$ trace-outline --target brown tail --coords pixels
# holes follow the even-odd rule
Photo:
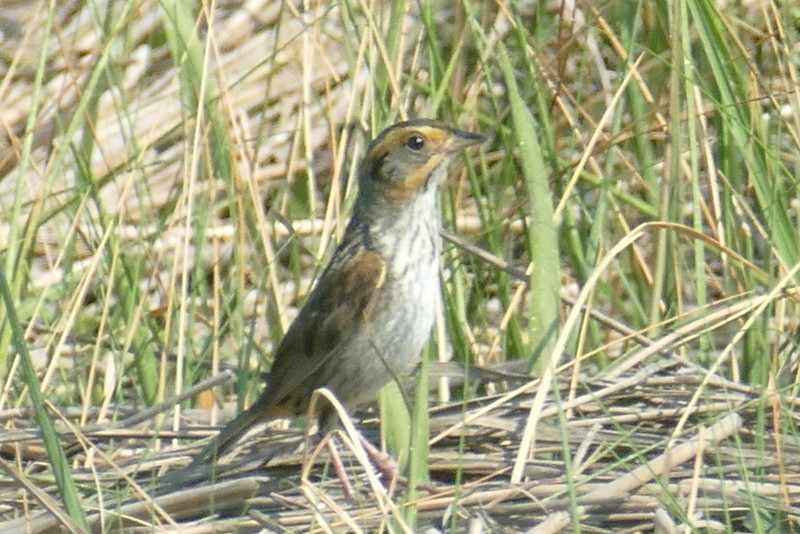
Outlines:
[[[219,433],[193,460],[190,466],[211,462],[215,462],[217,458],[239,439],[253,426],[272,417],[271,410],[265,409],[262,396],[249,408],[240,414],[226,425]]]
[[[212,476],[215,469],[216,461],[221,455],[253,426],[258,423],[280,416],[280,411],[271,406],[267,399],[262,395],[250,408],[240,414],[223,428],[219,433],[186,467],[166,474],[162,481],[165,486],[170,489]]]

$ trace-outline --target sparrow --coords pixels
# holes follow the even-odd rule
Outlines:
[[[291,324],[275,353],[264,391],[255,403],[226,425],[192,462],[189,467],[214,460],[255,424],[273,419],[304,416],[314,390],[326,386],[349,410],[374,400],[378,389],[407,370],[430,336],[440,295],[440,255],[441,247],[438,190],[452,157],[461,150],[485,141],[482,135],[457,129],[443,122],[419,119],[398,123],[386,129],[372,141],[359,168],[358,191],[351,216],[341,241],[298,315]],[[323,408],[319,415],[320,433],[335,423],[334,410]]]

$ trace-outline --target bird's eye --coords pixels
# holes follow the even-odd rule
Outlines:
[[[424,137],[418,134],[411,135],[406,141],[406,146],[412,150],[417,151],[421,150],[425,146],[425,141]]]

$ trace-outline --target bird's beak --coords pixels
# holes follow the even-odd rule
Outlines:
[[[455,129],[451,131],[451,136],[447,145],[447,151],[456,151],[471,146],[479,144],[487,140],[485,136],[476,133]]]

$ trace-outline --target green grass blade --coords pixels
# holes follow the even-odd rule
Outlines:
[[[770,237],[784,265],[789,266],[800,260],[800,248],[797,231],[789,217],[789,197],[783,178],[788,178],[790,183],[796,178],[789,176],[783,177],[770,172],[768,161],[772,143],[765,137],[760,118],[751,108],[748,77],[748,72],[742,72],[741,56],[732,50],[730,43],[737,40],[729,32],[730,28],[724,25],[724,18],[715,4],[704,0],[688,2],[688,7],[697,29],[703,51],[711,69],[713,84],[712,89],[719,101],[719,111],[721,122],[738,150],[728,154],[721,152],[721,157],[732,156],[738,161],[741,157],[749,174],[749,182],[753,187],[760,205]]]
[[[13,298],[4,271],[0,270],[0,295],[2,299],[11,333],[11,339],[17,351],[17,356],[20,360],[20,371],[24,382],[28,389],[35,417],[41,431],[48,460],[54,475],[56,485],[65,507],[70,517],[87,531],[89,530],[83,506],[71,475],[68,461],[59,441],[53,421],[48,413],[40,386],[25,340],[24,332],[16,312]]]
[[[539,143],[535,123],[530,111],[519,90],[505,45],[500,42],[498,58],[507,89],[513,124],[513,136],[519,151],[519,159],[529,205],[527,234],[533,268],[530,279],[531,299],[535,304],[530,319],[530,343],[534,350],[530,368],[541,374],[543,364],[549,360],[545,357],[552,351],[558,332],[560,302],[558,292],[561,283],[558,240],[553,217],[553,207],[546,168]]]

